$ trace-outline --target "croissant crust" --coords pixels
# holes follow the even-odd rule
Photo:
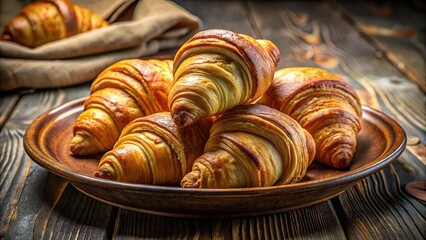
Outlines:
[[[276,73],[274,80],[266,93],[258,102],[269,106],[279,110],[289,115],[295,119],[306,129],[311,133],[316,143],[316,160],[323,163],[336,168],[344,168],[348,167],[353,157],[357,145],[356,137],[361,128],[361,104],[355,90],[352,86],[336,76],[322,69],[305,67],[279,69]]]
[[[189,125],[201,118],[218,114],[240,104],[252,102],[257,99],[266,91],[270,84],[279,58],[279,49],[269,40],[255,39],[249,36],[226,30],[212,29],[198,33],[181,46],[174,58],[174,82],[169,97],[169,105],[174,121],[179,125]]]
[[[306,131],[292,118],[272,108],[262,105],[240,105],[226,112],[216,120],[212,127],[209,139],[206,144],[204,154],[195,160],[191,172],[185,175],[181,182],[181,186],[187,188],[220,188],[257,187],[279,185],[298,182],[303,177],[315,154],[315,145],[311,135]]]
[[[194,160],[202,154],[205,143],[209,135],[209,130],[212,124],[212,119],[204,119],[188,127],[180,127],[175,124],[172,119],[169,112],[162,112],[135,119],[124,128],[120,137],[113,149],[107,152],[100,161],[98,169],[95,173],[95,176],[123,182],[135,183],[169,185],[178,185],[183,175],[190,171]]]
[[[71,141],[70,149],[73,154],[80,155],[88,155],[106,151],[111,149],[118,138],[122,130],[128,123],[137,118],[159,112],[168,111],[167,102],[167,95],[172,83],[171,60],[159,60],[153,59],[149,60],[131,59],[120,61],[106,68],[94,81],[91,86],[91,93],[84,105],[84,110],[78,117],[75,122],[73,130],[74,136]]]

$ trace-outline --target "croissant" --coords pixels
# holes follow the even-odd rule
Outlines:
[[[176,124],[186,126],[204,117],[216,115],[239,104],[252,102],[264,94],[273,79],[273,75],[279,59],[279,50],[270,40],[256,40],[249,36],[226,30],[213,29],[199,32],[181,46],[174,58],[174,81],[169,95],[168,102],[171,113]]]
[[[40,0],[27,5],[21,9],[20,13],[5,26],[2,36],[3,40],[13,41],[31,48],[39,46],[46,43],[62,39],[81,33],[106,26],[109,24],[99,16],[84,8],[73,4],[67,0]]]
[[[185,188],[226,188],[249,187],[258,187],[287,184],[300,181],[315,156],[315,144],[311,135],[289,116],[267,106],[258,104],[250,104],[248,105],[240,105],[226,112],[216,120],[211,129],[210,136],[206,144],[204,154],[195,160],[191,171],[182,178],[181,186]]]
[[[178,185],[183,175],[190,171],[194,160],[203,153],[203,149],[209,135],[209,130],[212,124],[212,119],[203,119],[192,125],[187,127],[180,127],[175,124],[172,119],[169,112],[162,112],[139,118],[134,120],[125,127],[119,139],[112,150],[108,151],[101,159],[97,170],[94,175],[97,177],[123,182],[147,184],[160,185]]]
[[[327,165],[340,169],[348,167],[353,157],[356,147],[357,142],[356,138],[361,126],[360,118],[362,113],[360,101],[353,87],[336,76],[324,70],[318,68],[300,67],[294,68],[286,68],[278,70],[275,75],[275,78],[267,92],[258,102],[269,106],[279,110],[289,115],[299,122],[301,125],[311,133],[316,143],[316,160]]]
[[[100,73],[91,86],[91,93],[84,105],[84,111],[79,115],[74,124],[73,131],[74,136],[71,141],[70,149],[73,154],[80,155],[88,155],[108,151],[113,147],[125,125],[137,118],[158,112],[168,111],[167,102],[167,95],[169,91],[173,80],[171,66],[172,60],[160,60],[152,59],[148,60],[134,59],[129,59],[120,61],[110,66]]]

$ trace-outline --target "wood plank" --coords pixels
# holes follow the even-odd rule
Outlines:
[[[116,215],[116,210],[111,206],[104,204],[81,193],[69,184],[67,186],[61,194],[59,199],[52,205],[44,204],[38,214],[34,224],[34,233],[33,238],[38,239],[110,239],[113,227],[113,221]]]
[[[2,130],[0,134],[0,148],[1,153],[0,158],[0,185],[1,189],[0,196],[0,238],[4,235],[9,227],[10,222],[13,221],[16,216],[16,209],[20,195],[25,184],[25,178],[21,178],[22,175],[28,175],[31,164],[29,164],[21,146],[21,142],[23,134],[23,130]]]
[[[402,72],[410,79],[414,81],[420,88],[424,93],[426,90],[426,72],[425,67],[426,50],[425,46],[420,43],[419,40],[410,38],[408,39],[402,38],[398,38],[382,36],[373,36],[373,42],[375,46],[385,52],[387,58]]]
[[[188,0],[173,0],[178,4],[191,13],[200,18],[203,24],[203,29],[208,29],[215,28],[226,29],[240,33],[249,34],[247,35],[255,36],[254,30],[251,26],[250,20],[246,10],[246,4],[242,1],[234,1],[222,0],[210,1]]]
[[[66,185],[59,180],[54,178],[47,170],[34,163],[26,154],[23,148],[22,139],[27,126],[38,116],[48,110],[65,102],[87,95],[91,84],[87,83],[74,87],[41,91],[26,95],[20,99],[0,133],[0,144],[1,148],[0,163],[0,182],[2,190],[0,194],[0,237],[11,238],[30,238],[35,233],[43,233],[46,225],[48,231],[51,221],[48,213],[54,211],[56,201],[62,204],[65,200],[67,206],[63,209],[72,209],[77,206],[87,209],[103,209],[106,213],[111,212],[111,207],[105,205],[94,207],[94,200],[78,201],[66,201],[71,196],[80,199],[88,198],[75,190],[70,194],[62,194]],[[83,224],[91,224],[107,230],[104,219],[93,219],[89,217],[94,213],[90,211],[81,212],[78,219],[68,219],[69,211],[55,211],[57,218],[66,223],[74,225],[73,221],[77,221],[81,218],[86,219]],[[78,228],[78,235],[91,234],[95,230],[91,228]],[[49,216],[46,220],[41,216]],[[45,224],[36,225],[41,222]]]
[[[426,230],[426,209],[423,204],[406,194],[400,187],[399,183],[399,178],[393,166],[389,167],[361,181],[334,200],[338,210],[337,211],[344,222],[345,231],[349,239],[426,239]]]
[[[116,221],[115,230],[113,236],[114,239],[126,239],[130,238],[139,239],[210,239],[211,234],[210,229],[210,221],[205,219],[193,219],[179,218],[165,217],[141,213],[124,209],[120,209]]]
[[[18,101],[20,96],[17,94],[12,94],[0,93],[5,95],[0,98],[0,129],[1,129],[6,121],[9,117],[14,107]]]
[[[352,27],[346,24],[339,24],[344,21],[336,16],[332,17],[335,14],[322,2],[298,2],[294,1],[278,2],[271,2],[267,5],[254,1],[250,1],[249,5],[252,12],[256,27],[262,31],[262,37],[273,41],[279,47],[281,54],[281,59],[277,68],[302,66],[309,67],[319,67],[329,71],[341,77],[353,85],[362,98],[363,104],[379,108],[379,103],[374,89],[369,82],[369,75],[374,73],[365,72],[361,69],[363,66],[352,62],[356,59],[363,63],[365,57],[370,60],[375,58],[374,50],[367,42],[363,41],[357,33]],[[348,58],[347,54],[357,55],[357,58]],[[361,44],[356,44],[358,41],[364,42]],[[353,42],[355,40],[355,44],[348,44]],[[334,21],[340,21],[336,24]],[[352,34],[346,34],[347,31]]]
[[[310,207],[274,214],[236,219],[223,219],[213,222],[213,234],[212,238],[222,238],[227,239],[230,235],[235,239],[306,239],[312,238],[319,239],[344,239],[345,236],[337,216],[330,202],[322,203]]]
[[[10,223],[16,216],[16,211],[19,201],[21,193],[25,185],[26,178],[30,172],[31,162],[24,152],[22,140],[28,122],[30,122],[36,117],[37,111],[31,104],[38,101],[46,104],[40,104],[40,114],[49,108],[52,104],[49,97],[49,93],[41,95],[28,95],[24,101],[20,101],[0,133],[0,138],[2,149],[1,160],[2,170],[0,174],[2,181],[2,192],[0,196],[1,203],[0,217],[1,229],[0,234],[3,235],[6,231]],[[28,121],[21,121],[25,119]]]
[[[410,79],[418,85],[424,93],[426,90],[426,78],[425,61],[426,57],[425,36],[424,30],[426,26],[426,19],[424,13],[425,10],[413,5],[405,3],[393,1],[369,2],[354,2],[349,3],[340,1],[335,3],[343,12],[355,25],[360,32],[364,34],[377,49],[382,51],[390,62]]]
[[[309,207],[281,213],[260,216],[239,218],[221,219],[196,219],[176,218],[157,216],[121,209],[118,214],[116,225],[113,237],[117,239],[128,238],[180,239],[185,238],[214,239],[253,239],[280,239],[307,238],[315,236],[316,239],[331,239],[337,237],[339,240],[345,238],[344,232],[341,226],[338,218],[330,202],[319,204]]]

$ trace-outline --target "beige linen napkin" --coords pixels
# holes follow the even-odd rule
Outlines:
[[[172,2],[164,0],[122,0],[102,1],[72,0],[73,3],[87,8],[112,22],[110,26],[84,33],[78,34],[69,38],[45,44],[32,49],[12,42],[0,41],[0,90],[4,91],[21,88],[44,88],[68,86],[92,80],[106,67],[122,59],[137,58],[151,55],[165,49],[178,47],[191,35],[201,27],[201,23],[199,19]],[[131,20],[113,22],[133,4],[136,4]]]

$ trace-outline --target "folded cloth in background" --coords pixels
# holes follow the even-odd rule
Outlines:
[[[101,71],[110,65],[122,59],[137,58],[151,55],[165,49],[178,47],[190,36],[202,26],[199,19],[174,3],[166,0],[120,0],[104,1],[72,0],[73,3],[89,9],[107,19],[112,25],[103,28],[75,35],[68,38],[48,43],[35,48],[29,48],[9,41],[0,41],[0,91],[4,91],[21,88],[45,88],[69,86],[93,80]],[[135,7],[130,20],[124,21],[116,21],[118,17],[128,10],[133,4]]]

